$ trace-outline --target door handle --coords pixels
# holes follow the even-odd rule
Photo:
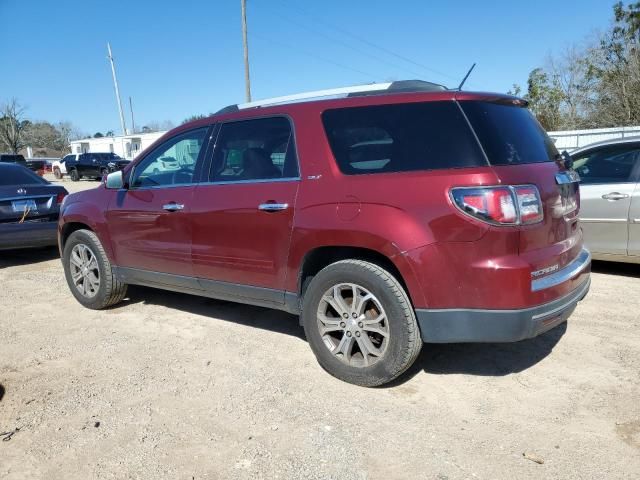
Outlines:
[[[268,203],[263,203],[258,206],[258,209],[262,211],[271,212],[286,210],[289,206],[287,203],[272,203],[266,202]]]
[[[162,208],[167,211],[179,211],[184,209],[184,204],[180,204],[171,202],[173,203],[164,204]]]
[[[606,200],[610,200],[615,201],[627,198],[630,196],[627,194],[622,194],[618,192],[613,192],[608,194],[602,195],[602,198]]]

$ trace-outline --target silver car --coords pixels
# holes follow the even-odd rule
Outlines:
[[[640,262],[640,137],[632,137],[624,139],[612,140],[595,143],[571,152],[575,169],[581,177],[580,189],[581,195],[581,203],[580,218],[585,237],[585,243],[595,259],[636,263]]]

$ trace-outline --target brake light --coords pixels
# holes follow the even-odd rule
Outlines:
[[[451,189],[451,197],[455,205],[466,214],[491,224],[508,225],[530,224],[542,221],[543,217],[542,205],[537,188],[532,185],[514,187],[510,186],[490,187],[464,187]]]
[[[57,194],[56,199],[56,203],[59,205],[61,205],[67,195],[67,194],[66,190],[65,192],[61,192]]]
[[[535,186],[519,186],[514,188],[517,198],[518,204],[518,208],[520,215],[520,223],[525,224],[531,224],[540,222],[544,218],[541,201],[538,190]]]

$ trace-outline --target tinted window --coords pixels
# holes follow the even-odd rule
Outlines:
[[[165,142],[150,153],[134,168],[134,177],[131,183],[132,187],[140,187],[181,185],[193,183],[196,163],[205,140],[208,127],[181,134]]]
[[[470,101],[459,102],[480,140],[491,165],[509,165],[535,163],[550,161],[554,161],[558,151],[552,141],[528,109],[518,106],[497,103]]]
[[[222,124],[218,136],[210,177],[211,181],[237,181],[294,178],[298,176],[297,160],[291,127],[288,119],[281,117],[273,117]]]
[[[331,148],[341,171],[346,174],[353,174],[472,167],[486,164],[475,139],[458,107],[454,102],[449,101],[346,108],[325,111],[323,115],[323,122]]]
[[[4,167],[0,166],[0,186],[15,185],[44,184],[49,183],[26,168],[22,167],[21,168],[15,167]]]
[[[0,159],[2,162],[13,163],[27,163],[22,155],[2,155],[1,154]]]
[[[622,147],[611,147],[583,153],[574,157],[574,168],[580,175],[582,184],[618,183],[630,181],[632,172],[638,156],[638,149],[631,147]]]

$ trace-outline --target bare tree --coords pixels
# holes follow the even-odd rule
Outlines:
[[[13,98],[0,108],[0,146],[8,149],[11,153],[16,154],[26,146],[25,139],[25,131],[31,123],[23,117],[26,109],[14,98]]]
[[[547,66],[554,87],[560,92],[561,102],[560,108],[561,114],[561,128],[566,129],[577,129],[588,125],[588,111],[593,100],[594,80],[589,75],[589,62],[585,55],[586,49],[572,45],[565,50],[563,54],[558,57],[548,57]]]

